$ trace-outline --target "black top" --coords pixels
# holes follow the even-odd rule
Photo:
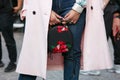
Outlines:
[[[1,4],[0,5],[0,13],[2,13],[11,12],[13,9],[13,7],[17,6],[17,0],[0,0]]]
[[[17,0],[11,0],[13,5],[13,7],[17,6]]]

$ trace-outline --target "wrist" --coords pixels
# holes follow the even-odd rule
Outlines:
[[[119,18],[120,20],[120,15],[116,15],[116,16],[113,17],[115,18]]]
[[[116,13],[118,14],[114,14],[113,18],[119,18],[120,20],[120,14]]]
[[[120,13],[116,12],[115,11],[114,16],[120,15]]]

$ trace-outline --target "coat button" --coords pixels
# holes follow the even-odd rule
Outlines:
[[[93,6],[91,6],[91,10],[93,10]]]
[[[35,13],[37,12],[33,11],[33,15],[37,14]]]

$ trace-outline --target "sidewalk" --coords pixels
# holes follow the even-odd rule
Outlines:
[[[120,80],[120,74],[110,73],[104,70],[105,71],[100,71],[103,73],[99,76],[88,76],[80,75],[80,76],[79,80]],[[7,73],[4,72],[4,68],[0,68],[0,80],[17,80],[18,76],[19,75],[15,72]],[[63,71],[48,71],[47,74],[47,80],[63,80]],[[17,47],[18,53],[18,57],[21,49],[23,36],[23,33],[19,32],[15,32],[14,36],[15,34],[15,36]],[[8,55],[5,45],[4,40],[2,40],[3,48],[3,62],[5,63],[5,67],[6,67],[9,61],[8,59]],[[43,80],[39,78],[38,78],[37,80]],[[110,46],[111,48],[111,43]]]

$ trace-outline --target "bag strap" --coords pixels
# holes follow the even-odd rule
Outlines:
[[[63,18],[59,18],[60,22],[60,23],[55,25],[61,25],[62,25],[67,28],[69,27],[67,25],[71,23],[67,22],[65,23],[67,24],[63,24],[64,21]],[[53,26],[49,26],[49,30],[50,29],[54,27],[56,26],[54,25]]]

